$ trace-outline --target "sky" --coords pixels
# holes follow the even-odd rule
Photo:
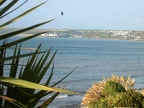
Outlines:
[[[23,18],[15,23],[10,25],[10,27],[26,27],[32,25],[30,24],[35,24],[43,21],[50,20],[54,18],[58,18],[55,20],[45,25],[41,26],[41,28],[50,29],[91,29],[112,30],[144,30],[144,11],[143,13],[144,7],[144,0],[49,0],[49,1],[33,12]],[[4,20],[1,20],[0,22],[3,21],[3,22],[23,12],[24,12],[24,10],[36,5],[46,0],[29,0],[24,6],[17,11],[10,15]],[[64,15],[62,17],[61,15],[61,11],[63,11]]]

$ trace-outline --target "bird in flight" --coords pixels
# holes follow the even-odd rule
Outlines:
[[[64,15],[63,11],[62,13],[61,11],[61,15]]]

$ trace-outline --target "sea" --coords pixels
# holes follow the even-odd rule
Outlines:
[[[73,73],[64,80],[59,86],[66,87],[64,88],[73,91],[80,93],[78,94],[71,95],[67,94],[62,94],[58,95],[54,101],[50,104],[49,108],[79,108],[79,106],[83,97],[86,92],[93,84],[103,80],[105,78],[111,77],[113,75],[122,76],[126,77],[130,76],[135,79],[135,88],[143,88],[144,86],[144,79],[143,81],[144,75],[144,41],[121,40],[103,40],[95,39],[73,38],[56,38],[42,37],[39,37],[32,39],[23,43],[22,44],[23,47],[28,47],[33,48],[37,47],[41,42],[42,46],[42,50],[46,50],[50,48],[52,48],[51,56],[57,49],[57,53],[53,61],[55,66],[54,71],[54,75],[52,79],[51,84],[53,84],[57,81],[58,81],[70,72],[73,71]],[[49,97],[45,97],[40,101],[42,102]],[[48,74],[44,76],[44,80],[48,78]],[[10,40],[16,39],[22,37],[14,37]]]

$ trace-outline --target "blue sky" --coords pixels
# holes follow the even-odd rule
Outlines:
[[[16,23],[11,25],[11,27],[26,27],[30,25],[30,24],[34,24],[43,21],[58,17],[59,18],[52,22],[41,27],[41,28],[52,29],[92,29],[113,30],[144,30],[144,11],[143,13],[144,7],[144,0],[49,0],[48,2],[38,9],[22,19],[25,21],[20,20]],[[20,13],[25,9],[36,5],[40,3],[45,0],[29,0],[29,2],[18,11],[13,14],[14,15]],[[61,11],[65,12],[64,13],[64,16],[60,16]],[[11,15],[8,18],[14,17]]]

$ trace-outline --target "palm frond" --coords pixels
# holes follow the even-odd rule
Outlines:
[[[55,86],[61,82],[65,79],[71,74],[72,74],[77,67],[74,69],[61,79],[54,84],[53,83],[52,87]]]
[[[42,51],[41,48],[41,44],[39,44],[39,46],[35,48],[30,48],[31,52],[23,52],[23,49],[30,49],[28,48],[22,48],[21,43],[36,37],[44,33],[45,33],[49,32],[47,31],[36,33],[30,36],[24,37],[20,37],[22,38],[9,42],[8,43],[8,39],[12,37],[41,26],[55,20],[56,18],[53,19],[49,20],[32,25],[28,27],[13,31],[4,33],[0,35],[0,40],[4,41],[2,45],[0,45],[0,98],[1,96],[0,103],[0,107],[7,107],[12,106],[10,107],[30,108],[34,108],[36,105],[40,100],[42,98],[47,95],[51,95],[51,97],[46,100],[43,104],[38,107],[44,107],[48,106],[55,98],[59,93],[73,94],[77,94],[75,92],[61,88],[55,86],[57,85],[70,75],[75,69],[66,75],[61,79],[51,86],[50,85],[54,72],[54,65],[53,60],[56,54],[57,50],[51,55],[50,56],[52,49]],[[16,3],[20,0],[16,0],[8,1],[4,0],[0,0],[0,5],[5,5],[4,7],[0,9],[0,19],[10,14],[16,10],[28,1],[28,0],[23,1],[22,4],[21,4],[16,7],[14,7]],[[47,2],[48,0],[45,1],[29,9],[24,11],[23,13],[16,16],[12,19],[0,25],[0,29],[1,29],[15,22],[21,18],[25,16],[41,6]],[[43,81],[44,75],[49,75],[46,77],[48,78]],[[9,50],[13,50],[11,54],[7,54]],[[8,70],[4,70],[6,69],[8,65]],[[49,74],[45,73],[49,72]],[[43,85],[41,84],[39,83],[43,83]],[[4,4],[7,3],[7,5]],[[4,73],[9,73],[7,74]]]
[[[19,58],[15,59],[14,57],[12,60],[11,70],[10,68],[10,73],[9,77],[11,77],[15,78],[18,70],[19,62]],[[17,56],[15,55],[20,56],[20,50],[19,48],[17,52],[17,45],[14,52],[14,55],[12,56]],[[20,45],[19,47],[21,47]],[[14,65],[13,66],[13,64],[14,64]]]
[[[36,52],[38,53],[33,52],[35,53],[31,52],[33,53],[22,54],[18,56],[11,56],[3,58],[0,58],[0,62],[9,61],[7,60],[12,60],[14,58],[21,58],[30,56],[43,53],[47,51],[42,51],[40,52]],[[1,65],[2,65],[2,64],[1,63]]]
[[[13,87],[18,87],[25,88],[34,89],[48,91],[61,92],[69,94],[74,94],[76,93],[68,90],[65,90],[60,88],[52,87],[45,86],[38,84],[34,83],[24,80],[13,78],[8,77],[4,77],[0,76],[1,84],[2,84],[6,86],[8,85],[9,87],[11,83],[12,88]]]
[[[4,4],[6,1],[7,0],[0,0],[0,6]],[[1,8],[1,10],[2,10],[2,9]]]
[[[10,11],[11,12],[6,13],[0,17],[0,19],[1,19],[6,16],[13,12],[19,8],[27,2],[29,0],[25,0],[24,2],[17,7]]]
[[[1,10],[0,15],[1,16],[6,12],[18,2],[18,0],[13,0]]]
[[[55,52],[50,59],[46,64],[42,70],[41,68],[41,74],[40,72],[39,76],[37,80],[37,83],[39,83],[42,79],[46,73],[52,63],[53,60],[56,54],[56,52]],[[45,60],[47,59],[43,59]],[[45,62],[46,62],[47,61],[45,61]]]
[[[16,106],[20,108],[27,108],[27,107],[18,101],[13,99],[6,96],[1,96],[0,94],[0,98],[2,98]],[[6,106],[9,107],[11,106]]]
[[[44,2],[28,10],[18,16],[5,23],[0,26],[0,29],[4,28],[6,26],[16,21],[19,19],[30,13],[31,12],[39,7],[45,3],[47,2]],[[8,7],[13,7],[11,5],[14,5],[18,0],[13,0],[14,1],[14,3],[12,2],[10,6],[9,5],[6,6],[6,9],[4,8],[5,9],[4,12],[5,12],[5,10],[7,11],[6,9],[8,9]],[[0,12],[1,13],[3,14],[3,12]],[[0,14],[0,16],[2,15]],[[8,7],[7,6],[8,6]]]
[[[56,93],[48,99],[42,104],[37,107],[38,108],[45,108],[58,96],[59,92],[57,93]]]
[[[44,33],[46,33],[50,31],[46,31],[44,32],[38,33],[30,36],[24,37],[20,39],[10,42],[0,47],[0,49],[3,48],[8,48],[12,46],[23,42],[29,40],[38,36]]]
[[[0,36],[0,40],[6,39],[16,35],[27,31],[35,28],[43,25],[55,20],[57,18],[50,20],[40,23],[37,24],[26,28],[22,29],[12,32],[4,34]]]

